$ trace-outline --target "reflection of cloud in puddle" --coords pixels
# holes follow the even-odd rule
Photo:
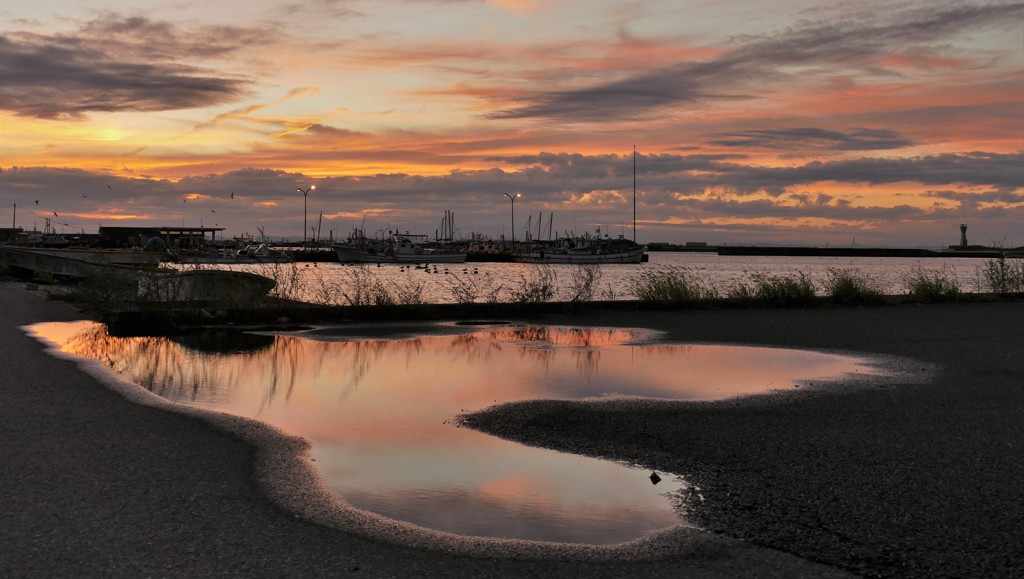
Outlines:
[[[503,501],[507,501],[529,496],[530,502],[538,506],[551,505],[553,501],[546,493],[544,487],[538,484],[535,479],[521,475],[513,475],[502,478],[483,482],[479,488],[479,492],[482,497]]]
[[[666,473],[657,488],[652,488],[648,474],[610,462],[527,447],[452,425],[453,417],[506,402],[534,399],[583,399],[612,395],[672,399],[718,399],[792,386],[802,380],[838,379],[846,372],[872,373],[867,360],[814,352],[731,346],[650,344],[657,334],[647,330],[543,326],[455,327],[435,325],[422,334],[412,335],[409,325],[391,328],[390,337],[354,338],[335,329],[310,336],[303,334],[278,335],[245,352],[226,346],[198,351],[162,338],[112,338],[98,324],[85,324],[77,335],[56,324],[52,332],[65,352],[98,358],[125,376],[169,398],[258,419],[312,442],[316,464],[326,484],[355,506],[418,525],[465,534],[604,544],[632,539],[682,521],[663,492],[678,490],[683,482]]]

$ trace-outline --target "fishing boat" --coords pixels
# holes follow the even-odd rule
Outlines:
[[[641,263],[647,248],[622,238],[612,240],[601,237],[599,228],[596,235],[585,234],[581,236],[564,237],[549,243],[536,243],[519,252],[513,254],[512,258],[513,262],[547,264],[600,264],[621,263],[636,264]]]
[[[180,251],[173,254],[173,260],[179,263],[188,264],[245,264],[268,263],[288,263],[294,260],[285,252],[272,250],[264,243],[260,244],[250,244],[239,249],[224,249],[220,250],[192,252]]]
[[[581,236],[569,234],[551,241],[541,241],[529,242],[531,226],[527,226],[528,243],[512,251],[512,261],[523,263],[552,264],[638,264],[644,262],[647,246],[636,244],[636,146],[633,151],[633,240],[628,240],[622,234],[616,239],[611,239],[606,235],[602,236],[600,226],[596,230],[596,234],[585,233]],[[537,239],[539,240],[543,226],[543,213],[538,222]],[[552,212],[548,222],[548,235],[550,239],[554,216]]]
[[[412,264],[435,263],[464,263],[468,254],[462,250],[451,249],[447,246],[435,247],[427,247],[428,236],[416,234],[392,232],[386,237],[378,239],[369,238],[364,235],[363,230],[356,228],[345,242],[335,243],[333,247],[341,263],[397,263]]]
[[[147,275],[140,280],[139,289],[140,299],[151,302],[198,303],[216,304],[225,307],[251,307],[252,303],[265,296],[276,284],[275,280],[254,273],[216,269],[198,269],[194,270],[160,272]]]

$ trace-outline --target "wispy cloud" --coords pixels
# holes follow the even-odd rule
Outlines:
[[[831,131],[818,128],[800,128],[769,130],[750,130],[716,136],[708,141],[711,144],[728,147],[784,149],[805,149],[809,148],[846,151],[895,149],[909,146],[913,143],[894,130],[858,128],[842,131]]]
[[[518,97],[526,104],[490,113],[489,118],[502,119],[542,118],[582,122],[602,122],[623,118],[649,118],[661,114],[661,108],[707,100],[754,99],[769,86],[830,72],[834,68],[858,67],[875,75],[898,74],[890,55],[929,42],[942,43],[954,34],[995,27],[1006,28],[1018,24],[1024,16],[1024,4],[1016,2],[972,5],[956,2],[889,10],[883,16],[874,11],[839,15],[833,18],[802,22],[791,28],[771,35],[736,37],[734,47],[717,57],[701,61],[687,61],[651,69],[616,80],[583,87],[560,90],[525,92]],[[910,66],[921,65],[920,60],[903,59],[899,64]],[[950,58],[946,64],[962,62],[960,58]],[[941,52],[941,47],[932,47],[933,55]],[[928,65],[933,66],[937,59],[931,58]]]
[[[165,22],[157,22],[145,18],[108,16],[85,23],[76,33],[46,35],[23,32],[10,33],[0,37],[0,108],[21,116],[54,119],[77,119],[91,112],[141,111],[146,112],[203,107],[235,101],[246,94],[250,80],[241,75],[219,73],[190,64],[197,60],[223,58],[263,36],[261,31],[218,26],[188,32]]]

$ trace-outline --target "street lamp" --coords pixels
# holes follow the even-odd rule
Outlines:
[[[317,187],[313,185],[308,188],[304,190],[300,188],[297,188],[297,191],[303,194],[304,200],[304,222],[302,244],[304,248],[306,244],[305,241],[305,231],[307,227],[307,210],[306,212],[307,204],[307,199],[308,193]]]
[[[515,233],[514,218],[514,202],[517,198],[521,197],[521,193],[516,193],[514,196],[508,193],[504,193],[505,196],[509,198],[511,202],[512,231],[512,248],[514,252]]]

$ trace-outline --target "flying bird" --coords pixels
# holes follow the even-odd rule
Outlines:
[[[83,199],[84,198],[87,198],[87,195],[86,194],[82,194]]]
[[[210,210],[211,213],[215,213],[215,210],[213,209]]]
[[[58,217],[58,213],[57,212],[53,212],[53,215],[56,217]]]
[[[111,189],[113,188],[109,185],[107,185],[108,190],[109,189]]]
[[[39,203],[39,201],[37,200],[35,200],[35,204],[38,205]]]
[[[186,203],[187,201],[187,199],[183,200],[183,203]]]

